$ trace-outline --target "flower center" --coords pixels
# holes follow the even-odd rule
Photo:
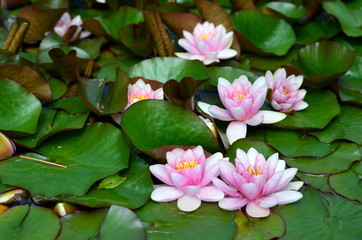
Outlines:
[[[142,94],[138,94],[140,95],[134,95],[129,98],[129,101],[132,101],[136,99],[143,100],[149,99],[147,98],[149,97]]]
[[[283,94],[286,95],[288,94],[288,90],[284,89],[283,90]]]
[[[209,37],[214,36],[213,34],[203,34],[199,37],[203,40],[204,40]]]
[[[190,169],[195,167],[200,164],[196,161],[192,161],[186,162],[188,161],[183,161],[181,162],[176,165],[176,169],[177,171],[181,171],[187,168],[191,168]]]
[[[259,168],[258,167],[255,171],[255,168],[252,166],[248,166],[250,167],[246,170],[253,176],[257,176],[262,174],[262,170]]]
[[[246,95],[244,94],[239,93],[238,95],[237,93],[235,94],[234,95],[235,98],[244,99]]]

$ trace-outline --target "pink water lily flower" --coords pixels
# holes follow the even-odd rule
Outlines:
[[[72,42],[78,39],[82,39],[88,37],[91,33],[88,31],[82,31],[82,27],[80,26],[84,23],[83,22],[80,16],[78,15],[72,19],[71,18],[70,14],[67,12],[65,12],[57,23],[55,27],[54,26],[54,30],[60,37],[64,37],[69,30],[71,26],[76,26],[77,28],[70,40]]]
[[[192,34],[187,31],[183,31],[184,38],[179,39],[178,43],[182,47],[187,51],[187,53],[179,52],[174,53],[179,57],[185,59],[196,60],[200,60],[206,65],[210,64],[214,62],[218,62],[222,59],[228,59],[233,57],[237,55],[237,51],[230,49],[233,39],[233,32],[228,32],[227,34],[225,27],[221,24],[216,27],[213,24],[206,21],[202,24],[198,23],[194,29]]]
[[[294,182],[290,182],[297,172],[297,168],[291,168],[285,169],[285,161],[278,159],[278,153],[275,153],[266,160],[263,155],[257,152],[254,148],[250,148],[247,153],[237,148],[235,166],[228,161],[221,160],[220,163],[221,176],[222,180],[215,178],[211,179],[215,185],[225,193],[226,197],[219,202],[219,206],[223,209],[230,210],[236,210],[241,208],[246,205],[246,211],[249,216],[257,218],[265,217],[270,214],[270,208],[277,205],[292,203],[302,198],[302,194],[298,191],[304,183],[300,181]]]
[[[155,190],[151,193],[151,199],[157,202],[167,202],[177,200],[177,205],[180,210],[187,212],[193,211],[199,208],[201,204],[201,201],[216,202],[220,200],[224,197],[224,193],[219,189],[212,185],[211,179],[219,175],[219,160],[226,160],[221,153],[216,153],[206,159],[203,149],[200,145],[195,148],[187,150],[186,151],[179,148],[174,149],[166,154],[167,161],[166,165],[158,164],[150,166],[151,173],[167,185],[163,185],[155,186]]]
[[[133,104],[139,101],[150,99],[156,99],[163,100],[164,97],[163,88],[160,88],[154,91],[151,87],[151,85],[150,84],[146,84],[142,79],[140,79],[134,84],[129,84],[128,87],[128,102],[126,106],[123,110],[124,111]]]
[[[290,111],[295,110],[295,111],[302,110],[308,107],[308,103],[304,102],[303,100],[306,94],[306,90],[303,89],[299,90],[300,87],[303,81],[303,75],[296,76],[291,74],[287,79],[285,68],[281,68],[275,71],[274,75],[268,70],[266,74],[266,79],[267,85],[271,90],[270,100],[271,104],[274,109],[282,112],[286,112]]]
[[[219,96],[226,110],[214,105],[207,105],[203,104],[202,110],[217,119],[224,121],[232,121],[227,128],[226,133],[228,140],[231,144],[237,140],[246,137],[247,125],[255,126],[264,123],[274,123],[282,120],[287,116],[283,113],[265,110],[260,110],[265,101],[267,92],[267,88],[264,77],[259,77],[252,85],[246,76],[242,75],[231,84],[229,81],[223,78],[219,78],[218,83],[218,90]]]

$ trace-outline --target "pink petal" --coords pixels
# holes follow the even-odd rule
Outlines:
[[[268,180],[267,181],[265,184],[261,195],[266,195],[275,191],[278,183],[281,178],[283,174],[283,172],[277,172]]]
[[[164,93],[162,88],[160,88],[154,91],[154,99],[156,99],[163,100],[164,98]]]
[[[237,210],[245,206],[248,202],[248,200],[244,198],[225,198],[219,201],[219,207],[223,209],[232,211]]]
[[[221,174],[221,176],[224,180],[227,183],[233,185],[234,182],[232,174],[236,172],[235,166],[228,161],[224,160],[220,160],[219,162]]]
[[[294,168],[289,168],[284,171],[282,176],[278,182],[278,183],[274,191],[278,190],[284,187],[293,179],[296,174],[298,169]]]
[[[200,187],[198,186],[185,186],[187,187],[183,187],[185,188],[183,189],[186,194],[192,196],[199,191]]]
[[[270,208],[275,206],[279,203],[278,202],[277,198],[270,195],[266,196],[268,197],[263,197],[256,200],[255,203],[259,206],[263,208]]]
[[[225,50],[221,50],[217,55],[217,58],[222,59],[228,59],[233,57],[237,55],[237,51],[236,51],[232,49],[223,49]]]
[[[197,209],[201,206],[201,200],[193,196],[187,195],[183,195],[185,196],[180,197],[177,202],[177,205],[180,210],[185,212],[189,212],[193,211]]]
[[[246,207],[246,211],[249,216],[256,218],[260,218],[267,217],[270,213],[270,209],[268,208],[263,208],[259,206],[254,202],[249,202]]]
[[[257,184],[253,183],[243,183],[245,184],[241,184],[240,187],[241,192],[244,196],[250,200],[254,200],[259,195],[260,189],[259,190]]]
[[[83,39],[91,35],[91,32],[87,31],[82,31],[80,35],[79,39]]]
[[[180,174],[174,173],[171,174],[171,179],[173,184],[171,184],[177,187],[177,188],[182,189],[186,186],[187,186],[187,178]]]
[[[188,52],[192,54],[200,54],[200,53],[196,47],[189,43],[186,39],[183,38],[178,40],[178,44]]]
[[[281,204],[286,204],[291,203],[297,201],[303,197],[302,193],[296,191],[288,190],[287,191],[283,191],[271,194],[268,196],[276,198],[278,202],[278,204],[283,205]]]
[[[181,190],[175,187],[168,187],[164,186],[166,187],[159,187],[152,191],[151,198],[153,201],[160,202],[167,202],[172,201],[178,199],[185,194],[184,193],[182,190]]]
[[[223,121],[230,121],[234,120],[234,119],[227,110],[226,110],[214,105],[211,105],[208,110],[212,117]]]
[[[282,188],[281,191],[289,190],[293,190],[297,191],[298,190],[303,186],[304,182],[302,181],[296,181],[288,183],[285,187]]]
[[[297,111],[302,110],[308,107],[309,106],[308,103],[304,102],[305,101],[301,101],[299,102],[295,104],[294,103],[293,109]]]
[[[222,191],[227,195],[233,197],[240,197],[240,194],[237,193],[237,190],[232,188],[219,179],[217,178],[213,178],[212,181],[216,187]]]
[[[200,189],[196,194],[195,196],[203,201],[211,202],[215,202],[219,201],[224,198],[224,193],[219,189],[213,186],[208,186],[200,188]]]
[[[218,81],[218,87],[220,85],[225,87],[228,88],[231,86],[231,83],[227,80],[223,78],[219,78]]]
[[[192,60],[198,60],[202,61],[205,60],[206,57],[202,55],[197,55],[186,52],[175,52],[175,54],[178,58],[179,57],[183,59]]]
[[[156,165],[151,165],[149,168],[152,174],[160,180],[168,185],[173,185],[170,175],[169,171],[166,169],[165,165],[159,164],[154,164]]]
[[[272,111],[265,110],[261,110],[256,114],[262,114],[264,117],[264,119],[262,123],[266,124],[270,124],[278,122],[284,119],[287,115],[283,113]]]
[[[244,122],[236,121],[232,121],[228,126],[226,131],[226,135],[228,140],[230,144],[232,144],[239,139],[246,138],[247,126]]]
[[[200,182],[200,186],[204,186],[210,183],[212,178],[216,177],[220,174],[219,165],[216,161],[215,163],[207,167],[204,172],[204,175],[201,181]]]

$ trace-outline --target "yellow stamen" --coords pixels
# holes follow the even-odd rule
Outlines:
[[[129,98],[129,101],[132,101],[136,99],[143,100],[149,99],[147,98],[149,97],[142,94],[138,95],[134,95]]]
[[[211,36],[215,36],[212,34],[204,34],[199,37],[203,40],[204,40],[209,37]]]
[[[192,161],[186,162],[187,161],[183,161],[181,162],[176,165],[176,169],[177,171],[181,171],[187,168],[193,168],[197,166],[198,165],[200,164],[196,161]]]
[[[234,97],[241,99],[244,99],[246,95],[244,94],[234,94]]]
[[[288,90],[284,89],[283,90],[283,94],[286,95],[288,94]]]
[[[253,166],[248,166],[250,167],[246,170],[253,176],[257,176],[262,174],[262,170],[259,168],[257,168],[256,172]]]

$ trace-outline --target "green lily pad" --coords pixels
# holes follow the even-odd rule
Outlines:
[[[5,185],[0,182],[0,193],[11,190],[15,188],[17,187],[6,185]]]
[[[94,19],[98,20],[107,33],[114,37],[116,40],[118,37],[118,31],[123,27],[130,24],[136,24],[145,20],[142,12],[135,8],[128,6],[122,6],[117,10],[115,11],[106,18],[102,17],[99,16]]]
[[[319,41],[321,39],[328,39],[332,37],[342,30],[339,24],[333,19],[326,19],[322,21],[311,21],[302,26],[297,26],[294,28],[297,38],[296,44],[306,45]]]
[[[341,173],[335,174],[330,176],[329,181],[331,187],[334,191],[343,196],[347,198],[352,200],[356,200],[360,202],[362,202],[362,187],[361,183],[362,169],[362,162],[358,162],[354,164],[353,164],[351,168],[347,171]]]
[[[120,112],[122,108],[126,106],[127,102],[127,87],[129,82],[126,73],[119,68],[117,68],[117,74],[116,81],[107,83],[105,79],[87,79],[85,78],[81,79],[77,89],[79,97],[83,100],[86,105],[96,113],[100,115],[108,115]]]
[[[251,67],[258,69],[261,69],[266,71],[269,70],[275,70],[280,67],[280,66],[289,64],[296,56],[298,52],[298,49],[291,49],[286,55],[280,56],[262,56],[255,54],[246,54],[247,59],[251,62],[250,63]],[[261,73],[264,74],[264,73],[265,72]]]
[[[297,175],[295,175],[305,183],[325,193],[334,193],[333,189],[330,186],[328,182],[329,176],[331,175],[327,174],[311,174],[307,173],[297,172]]]
[[[70,114],[88,113],[91,111],[84,103],[79,97],[70,97],[68,98],[63,98],[53,102],[48,105],[50,108],[55,109],[60,109],[64,110]]]
[[[315,174],[324,174],[341,172],[347,170],[351,165],[355,161],[361,160],[361,155],[359,152],[359,146],[352,143],[348,143],[344,142],[339,146],[337,150],[323,158],[284,158],[289,166],[298,168],[298,170],[303,172]]]
[[[46,240],[55,239],[60,229],[60,223],[58,217],[49,209],[41,207],[25,205],[21,205],[16,207],[11,208],[5,212],[0,215],[0,230],[2,239],[13,240],[19,239],[36,240]]]
[[[92,239],[113,240],[118,239],[133,240],[138,239],[140,240],[145,239],[145,233],[142,225],[140,221],[132,211],[123,207],[113,205],[107,213],[107,209],[102,209],[91,212],[80,211],[67,215],[61,219],[62,229],[57,239],[59,240],[78,239]]]
[[[300,157],[304,156],[315,157],[323,157],[336,150],[341,143],[339,142],[335,142],[330,144],[321,142],[318,141],[315,137],[311,136],[304,132],[299,132],[290,130],[274,129],[268,129],[266,132],[266,140],[268,144],[274,148],[283,155],[287,157]]]
[[[354,58],[353,52],[349,50],[341,44],[335,42],[331,42],[323,41],[324,42],[319,42],[308,45],[299,51],[297,59],[294,64],[305,78],[303,84],[309,87],[318,88],[323,87],[329,84],[334,81],[340,76],[349,70],[352,65]],[[324,60],[328,58],[328,61]]]
[[[41,111],[41,105],[38,99],[33,95],[27,91],[17,83],[13,81],[4,79],[0,79],[0,97],[1,101],[0,108],[0,130],[16,132],[21,133],[26,133],[30,134],[36,131],[38,119]]]
[[[318,131],[311,131],[310,133],[318,138],[320,141],[329,143],[337,139],[344,139],[352,141],[362,145],[362,128],[361,124],[362,114],[362,109],[358,107],[352,105],[342,104],[341,107],[341,112],[325,129]]]
[[[243,75],[247,76],[249,80],[249,81],[254,82],[258,77],[257,75],[253,73],[248,71],[230,67],[210,67],[208,69],[210,76],[209,83],[212,85],[217,86],[218,84],[218,79],[221,77],[228,80],[228,81],[232,82],[236,79]]]
[[[33,196],[34,201],[64,201],[86,206],[91,207],[107,207],[114,204],[133,209],[141,207],[148,201],[153,190],[153,184],[150,172],[148,168],[148,164],[142,159],[134,156],[130,161],[130,165],[126,172],[120,174],[119,176],[126,179],[126,180],[115,187],[108,189],[99,189],[99,184],[97,183],[90,189],[86,195],[78,197],[74,196],[57,196],[53,197]]]
[[[208,78],[209,76],[207,69],[202,62],[195,60],[191,61],[173,57],[159,57],[146,60],[139,63],[130,68],[128,72],[128,77],[131,78],[138,77],[142,77],[151,80],[155,80],[164,83],[171,79],[173,79],[179,82],[185,77],[190,77],[196,80],[203,80]]]
[[[237,233],[234,239],[253,240],[268,239],[272,239],[283,236],[285,229],[285,225],[283,220],[278,214],[272,213],[266,218],[256,219],[258,218],[251,218],[246,215],[241,211],[236,211],[235,213],[236,215],[234,220],[237,226]]]
[[[295,203],[277,207],[273,210],[282,216],[286,224],[286,234],[280,239],[327,239],[331,240],[350,239],[359,239],[361,235],[361,230],[354,225],[362,220],[362,205],[358,203],[350,201],[340,197],[328,194],[322,194],[310,187],[309,187],[303,191],[303,198]]]
[[[52,96],[52,100],[55,100],[60,98],[66,93],[67,89],[67,88],[66,84],[62,81],[58,79],[54,78],[50,78],[48,82],[51,90]]]
[[[137,148],[145,151],[153,149],[163,145],[178,145],[193,146],[202,145],[207,151],[214,152],[218,151],[218,144],[212,132],[202,120],[197,116],[190,112],[164,101],[156,100],[144,100],[134,104],[126,110],[122,117],[121,124],[122,128],[130,138]]]
[[[350,70],[339,79],[339,89],[340,97],[342,101],[357,103],[362,104],[362,70],[362,57],[360,56],[356,56],[353,64]]]
[[[35,154],[27,154],[27,156],[67,166],[66,168],[51,165],[22,158],[16,157],[0,162],[1,181],[2,183],[21,187],[28,190],[33,194],[37,194],[47,196],[54,196],[62,194],[66,194],[80,196],[84,195],[94,182],[105,177],[113,174],[127,167],[129,151],[128,147],[120,131],[112,125],[105,123],[96,123],[82,129],[59,134],[55,137],[49,138],[44,144],[35,150],[47,157],[45,157]]]
[[[241,44],[240,44],[242,49],[258,53],[269,53],[281,56],[287,53],[290,48],[295,42],[296,38],[292,28],[288,23],[283,20],[269,16],[263,14],[255,11],[239,11],[231,16],[232,24],[234,28],[237,32],[237,36]]]
[[[64,111],[60,110],[56,110],[45,108],[43,108],[42,112],[39,119],[37,130],[34,134],[14,139],[15,143],[26,146],[30,148],[34,148],[40,144],[47,138],[57,133],[70,130],[79,129],[83,128],[85,124],[89,114],[77,114],[71,115]]]
[[[362,36],[362,10],[359,8],[351,9],[346,6],[343,2],[339,0],[334,0],[336,1],[324,1],[323,4],[323,8],[330,14],[336,17],[339,21],[345,34],[352,37],[357,37]]]
[[[305,16],[307,12],[306,8],[305,8],[302,6],[298,6],[292,3],[286,2],[270,2],[266,4],[265,7],[284,16],[289,19],[299,19]]]
[[[282,121],[275,124],[275,126],[283,128],[296,129],[300,128],[303,129],[321,129],[325,128],[328,124],[334,117],[340,113],[340,108],[337,100],[335,95],[331,91],[327,90],[323,90],[308,90],[304,100],[310,105],[307,108],[301,111],[296,111],[289,115]]]
[[[83,39],[79,41],[74,45],[75,47],[83,50],[88,53],[90,57],[94,59],[98,57],[99,57],[102,45],[106,43],[106,39],[104,37],[100,37],[100,38],[87,39]]]
[[[179,240],[187,239],[192,240],[200,239],[200,235],[204,239],[212,240],[231,239],[234,237],[235,230],[234,217],[234,212],[230,211],[226,211],[219,208],[216,203],[207,203],[203,202],[200,208],[194,212],[189,213],[185,213],[179,210],[176,205],[176,202],[166,203],[156,203],[152,201],[135,212],[144,225],[146,230],[148,240],[170,239]],[[189,229],[191,225],[193,227]]]
[[[240,149],[246,152],[251,148],[255,148],[259,153],[263,154],[266,159],[276,152],[276,151],[269,146],[264,142],[251,140],[249,139],[239,139],[230,146],[226,154],[227,157],[229,157],[231,162],[233,162],[236,157],[236,149]]]

